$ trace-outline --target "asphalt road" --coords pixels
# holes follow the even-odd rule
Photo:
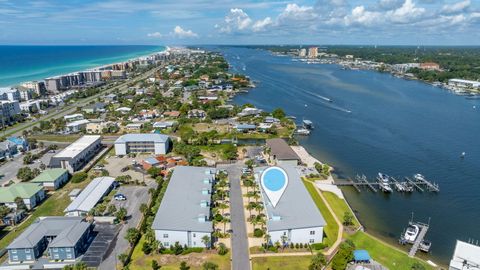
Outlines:
[[[115,88],[119,89],[120,91],[124,91],[128,89],[128,84],[134,81],[138,80],[142,80],[147,78],[153,75],[159,68],[159,66],[141,75],[134,78],[130,79],[119,85],[113,86],[111,88],[104,90],[98,94],[84,99],[78,100],[76,103],[69,105],[57,112],[53,112],[53,111],[46,115],[41,117],[35,122],[32,121],[23,123],[10,128],[2,132],[2,136],[19,136],[22,134],[23,130],[27,130],[32,128],[40,122],[38,121],[53,119],[62,117],[65,115],[75,112],[77,107],[82,107],[86,105],[91,101],[95,100],[99,97],[106,94],[110,93]]]
[[[250,270],[251,266],[249,256],[248,236],[247,234],[245,222],[244,210],[242,194],[240,184],[241,168],[244,166],[242,162],[236,162],[238,163],[227,165],[219,165],[218,169],[226,169],[228,173],[231,186],[230,189],[230,196],[231,228],[233,232],[232,235],[232,270]]]

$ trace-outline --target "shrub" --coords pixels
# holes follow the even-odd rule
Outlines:
[[[299,243],[296,243],[295,246],[296,249],[299,249],[300,248]]]
[[[71,179],[71,182],[74,183],[78,183],[82,182],[87,179],[88,175],[86,172],[79,172],[75,174],[74,174]]]
[[[199,253],[203,252],[204,248],[198,247],[191,247],[189,248],[184,248],[183,252],[180,254],[185,255],[192,253]]]
[[[254,237],[255,237],[259,238],[263,236],[264,234],[263,230],[259,228],[256,228],[254,231]]]
[[[274,245],[269,247],[268,246],[268,250],[272,252],[276,252],[274,253],[278,252],[278,247]]]
[[[329,245],[327,245],[323,243],[313,243],[315,244],[311,244],[312,249],[317,250],[322,250],[328,246]]]
[[[218,254],[224,256],[222,255],[226,255],[228,252],[229,251],[225,244],[221,243],[220,242],[218,249]]]

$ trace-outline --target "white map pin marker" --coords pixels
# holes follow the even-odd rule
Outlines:
[[[282,168],[276,167],[270,167],[263,172],[261,176],[261,184],[264,191],[269,200],[274,207],[276,207],[288,184],[288,177],[286,173]]]

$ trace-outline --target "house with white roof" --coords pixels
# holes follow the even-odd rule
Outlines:
[[[205,247],[201,239],[205,236],[211,237],[213,230],[213,224],[210,219],[211,213],[210,209],[211,205],[212,186],[215,179],[215,169],[207,167],[198,167],[176,166],[170,180],[163,199],[159,207],[152,225],[155,235],[156,240],[160,242],[164,247],[168,248],[176,243],[190,247]]]
[[[99,177],[92,180],[87,187],[84,188],[81,192],[70,204],[64,211],[66,216],[83,216],[87,215],[90,210],[99,202],[112,190],[115,179],[112,177]]]

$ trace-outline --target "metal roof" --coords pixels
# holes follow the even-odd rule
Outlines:
[[[276,159],[279,160],[300,160],[299,156],[294,152],[284,139],[278,138],[273,138],[275,139],[270,139],[266,140],[267,147],[268,146],[271,150],[271,155],[275,155]]]
[[[174,170],[163,198],[152,225],[152,229],[157,230],[189,231],[200,232],[213,232],[213,225],[211,221],[199,221],[200,216],[210,217],[210,206],[204,207],[201,206],[202,201],[206,202],[210,205],[211,198],[212,182],[214,179],[215,169],[207,167],[199,167],[177,166]],[[204,183],[205,178],[211,181],[209,183]],[[209,194],[203,194],[202,191],[209,191]]]
[[[138,142],[150,142],[165,143],[169,138],[169,136],[161,134],[153,133],[139,133],[137,134],[126,134],[118,138],[115,142],[115,144],[117,143]]]
[[[99,135],[85,135],[77,140],[55,155],[54,158],[72,158],[74,157],[83,151],[91,145],[101,138],[101,136]]]
[[[66,173],[68,173],[69,172],[65,169],[60,168],[57,168],[53,169],[48,169],[44,171],[39,175],[29,182],[38,183],[51,182],[55,182],[55,181]]]
[[[304,185],[296,168],[292,166],[278,166],[286,172],[288,176],[288,184],[284,192],[275,208],[272,205],[265,194],[263,188],[261,188],[263,199],[268,218],[267,221],[267,230],[272,231],[317,227],[321,227],[327,225],[323,217]],[[260,181],[261,173],[269,167],[259,167],[255,169],[255,177],[257,181]]]
[[[59,244],[63,247],[68,247],[73,246],[76,244],[80,237],[90,225],[88,222],[82,222],[83,218],[79,217],[55,217],[42,217],[38,219],[33,223],[8,246],[7,249],[30,248],[34,247],[41,240],[46,236],[57,236],[50,244],[50,246],[55,243]],[[57,245],[55,246],[59,247],[61,246]],[[82,223],[85,224],[78,225]]]
[[[480,269],[480,246],[465,242],[457,240],[452,260],[450,262],[450,269],[463,269],[465,261],[470,268],[468,269],[475,270]]]
[[[75,198],[72,202],[64,211],[65,212],[81,211],[86,212],[90,211],[103,197],[107,191],[112,185],[115,180],[113,177],[99,177],[92,180],[86,188],[81,192],[79,196]]]
[[[23,199],[31,198],[32,197],[43,190],[43,186],[38,183],[19,183],[6,187],[4,187],[0,188],[0,203],[7,203],[14,202],[16,197],[20,197]]]

